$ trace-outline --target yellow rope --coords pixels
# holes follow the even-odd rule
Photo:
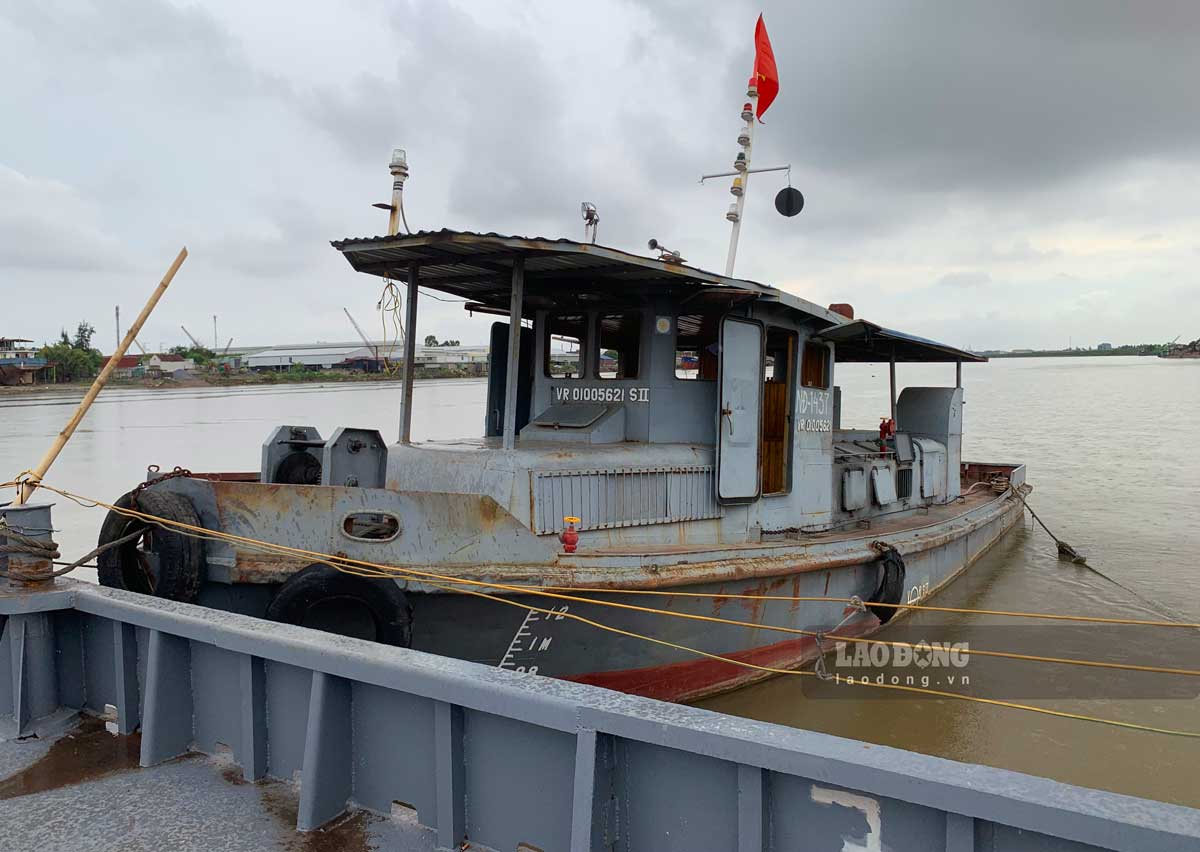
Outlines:
[[[479,586],[570,601],[583,602],[657,614],[807,635],[817,635],[811,631],[741,622],[687,613],[681,613],[545,592],[536,587],[513,586],[451,577],[412,569],[403,569],[266,542],[216,530],[212,530],[114,505],[43,484],[43,488],[80,504],[106,508],[119,514],[189,531],[203,539],[238,542],[271,552],[297,554],[347,573],[379,577],[431,578],[455,585]],[[574,613],[547,609],[472,590],[456,589],[422,580],[430,585],[451,592],[474,595],[529,611],[570,618],[600,629],[719,661],[771,674],[806,676],[817,676],[815,672],[769,667],[734,659],[596,622]],[[1160,728],[1006,701],[899,684],[881,684],[866,680],[845,680],[849,683],[946,697],[1142,731],[1200,739],[1200,732]],[[1171,670],[1122,664],[1034,657],[1003,652],[983,652],[975,650],[971,653],[1048,662],[1059,662],[1167,673],[1200,674],[1191,670]],[[836,636],[841,641],[881,642],[893,645],[912,645],[852,637]],[[364,571],[347,570],[346,565],[368,569]]]
[[[520,585],[509,585],[457,578],[409,568],[405,569],[338,557],[349,563],[382,569],[394,573],[406,573],[416,577],[427,577],[459,583],[526,593],[567,591],[577,593],[589,593],[722,599],[769,600],[795,602],[823,602],[849,604],[850,598],[819,596],[797,596],[754,594],[684,592],[661,590],[617,589],[608,588]],[[941,612],[1069,621],[1087,623],[1200,629],[1200,623],[1103,617],[1016,611],[946,607],[917,604],[870,602],[871,606]],[[204,534],[213,533],[210,539],[235,541],[249,545],[263,544],[291,554],[316,557],[322,554],[256,540],[218,531],[212,531],[125,509],[42,484],[45,489],[90,507],[100,507],[148,520],[156,520]]]
[[[1145,732],[1200,739],[1200,732],[1154,727],[1136,723],[1057,710],[1014,702],[899,684],[882,684],[867,680],[843,680],[847,685],[870,686],[963,700],[1075,720],[1107,725]],[[680,651],[774,675],[817,677],[816,672],[764,666],[731,658],[604,624],[573,613],[533,606],[471,590],[457,592],[473,595],[519,608],[555,617],[565,617],[611,633],[648,642]],[[452,592],[456,590],[430,583],[430,585]]]
[[[129,509],[120,508],[48,486],[43,486],[69,499],[86,501],[124,515],[161,523],[187,530],[209,540],[232,540],[270,551],[299,554],[343,571],[347,564],[369,569],[374,572],[373,576],[400,577],[407,579],[419,578],[424,583],[430,578],[457,586],[464,585],[496,589],[578,603],[587,603],[619,609],[663,616],[810,637],[824,635],[817,631],[673,611],[545,591],[541,588],[478,581],[410,569],[406,569],[305,550],[207,529]],[[972,648],[970,654],[1026,661],[1199,677],[1200,670],[1063,658]],[[829,638],[835,638],[841,641],[917,649],[916,645],[907,642],[830,634]]]
[[[1070,621],[1075,622],[1200,629],[1200,623],[1153,620],[1127,619],[1032,612],[945,607],[917,604],[870,602],[871,606],[924,611]],[[811,602],[852,603],[850,598],[820,596],[798,596],[754,594],[685,592],[654,590],[546,586],[539,586],[543,590],[597,593],[716,599],[770,600],[794,602]]]

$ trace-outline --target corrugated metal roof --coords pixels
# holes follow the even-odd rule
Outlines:
[[[839,362],[888,362],[894,355],[897,362],[986,362],[988,358],[925,338],[882,327],[865,320],[857,320],[835,328],[829,329],[821,333],[821,337],[836,344],[835,358]]]
[[[256,352],[246,357],[250,359],[260,358],[299,357],[344,357],[352,353],[361,352],[365,354],[371,354],[370,350],[361,343],[357,346],[335,347],[326,346],[304,347],[288,347],[270,348]]]
[[[727,300],[768,299],[832,324],[843,324],[846,319],[817,305],[770,286],[751,281],[727,277],[678,263],[671,263],[607,247],[562,239],[444,230],[403,235],[350,238],[332,242],[357,271],[405,281],[410,263],[419,265],[421,286],[462,297],[487,308],[507,311],[514,261],[524,257],[526,316],[539,308],[595,305],[618,306],[624,301],[634,304],[649,291],[682,297],[706,293]]]

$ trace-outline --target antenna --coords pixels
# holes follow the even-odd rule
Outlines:
[[[212,318],[213,320],[213,337],[214,343],[213,350],[216,351],[219,345],[218,339],[217,326],[217,315],[214,314]]]
[[[120,309],[118,304],[115,308],[116,339],[118,349],[122,340],[120,326]]]
[[[590,202],[585,201],[581,203],[581,213],[585,225],[584,230],[584,240],[592,244],[596,243],[597,238],[598,224],[600,220],[596,206]]]

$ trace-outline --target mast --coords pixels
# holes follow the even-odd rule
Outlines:
[[[745,121],[745,126],[737,139],[744,150],[735,159],[735,170],[741,174],[735,177],[730,191],[737,198],[726,215],[732,224],[725,272],[726,276],[732,277],[734,269],[742,219],[750,174],[749,169],[752,151],[756,108],[758,96],[757,85],[752,79],[747,91],[748,102],[743,106],[742,117]]]
[[[757,89],[751,79],[747,92],[748,99],[743,107],[741,115],[745,123],[738,136],[738,143],[742,149],[734,161],[734,171],[705,174],[701,176],[700,183],[717,178],[734,177],[730,190],[736,201],[729,206],[726,217],[732,224],[729,246],[725,271],[726,276],[733,276],[749,178],[752,173],[784,171],[790,174],[791,164],[753,168],[749,167],[758,97]],[[799,208],[791,212],[779,211],[790,216],[798,212]]]

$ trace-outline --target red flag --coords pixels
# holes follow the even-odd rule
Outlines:
[[[776,63],[763,18],[760,13],[755,30],[755,51],[754,74],[750,81],[756,84],[759,95],[757,103],[756,115],[760,119],[770,106],[779,92],[779,81]]]

